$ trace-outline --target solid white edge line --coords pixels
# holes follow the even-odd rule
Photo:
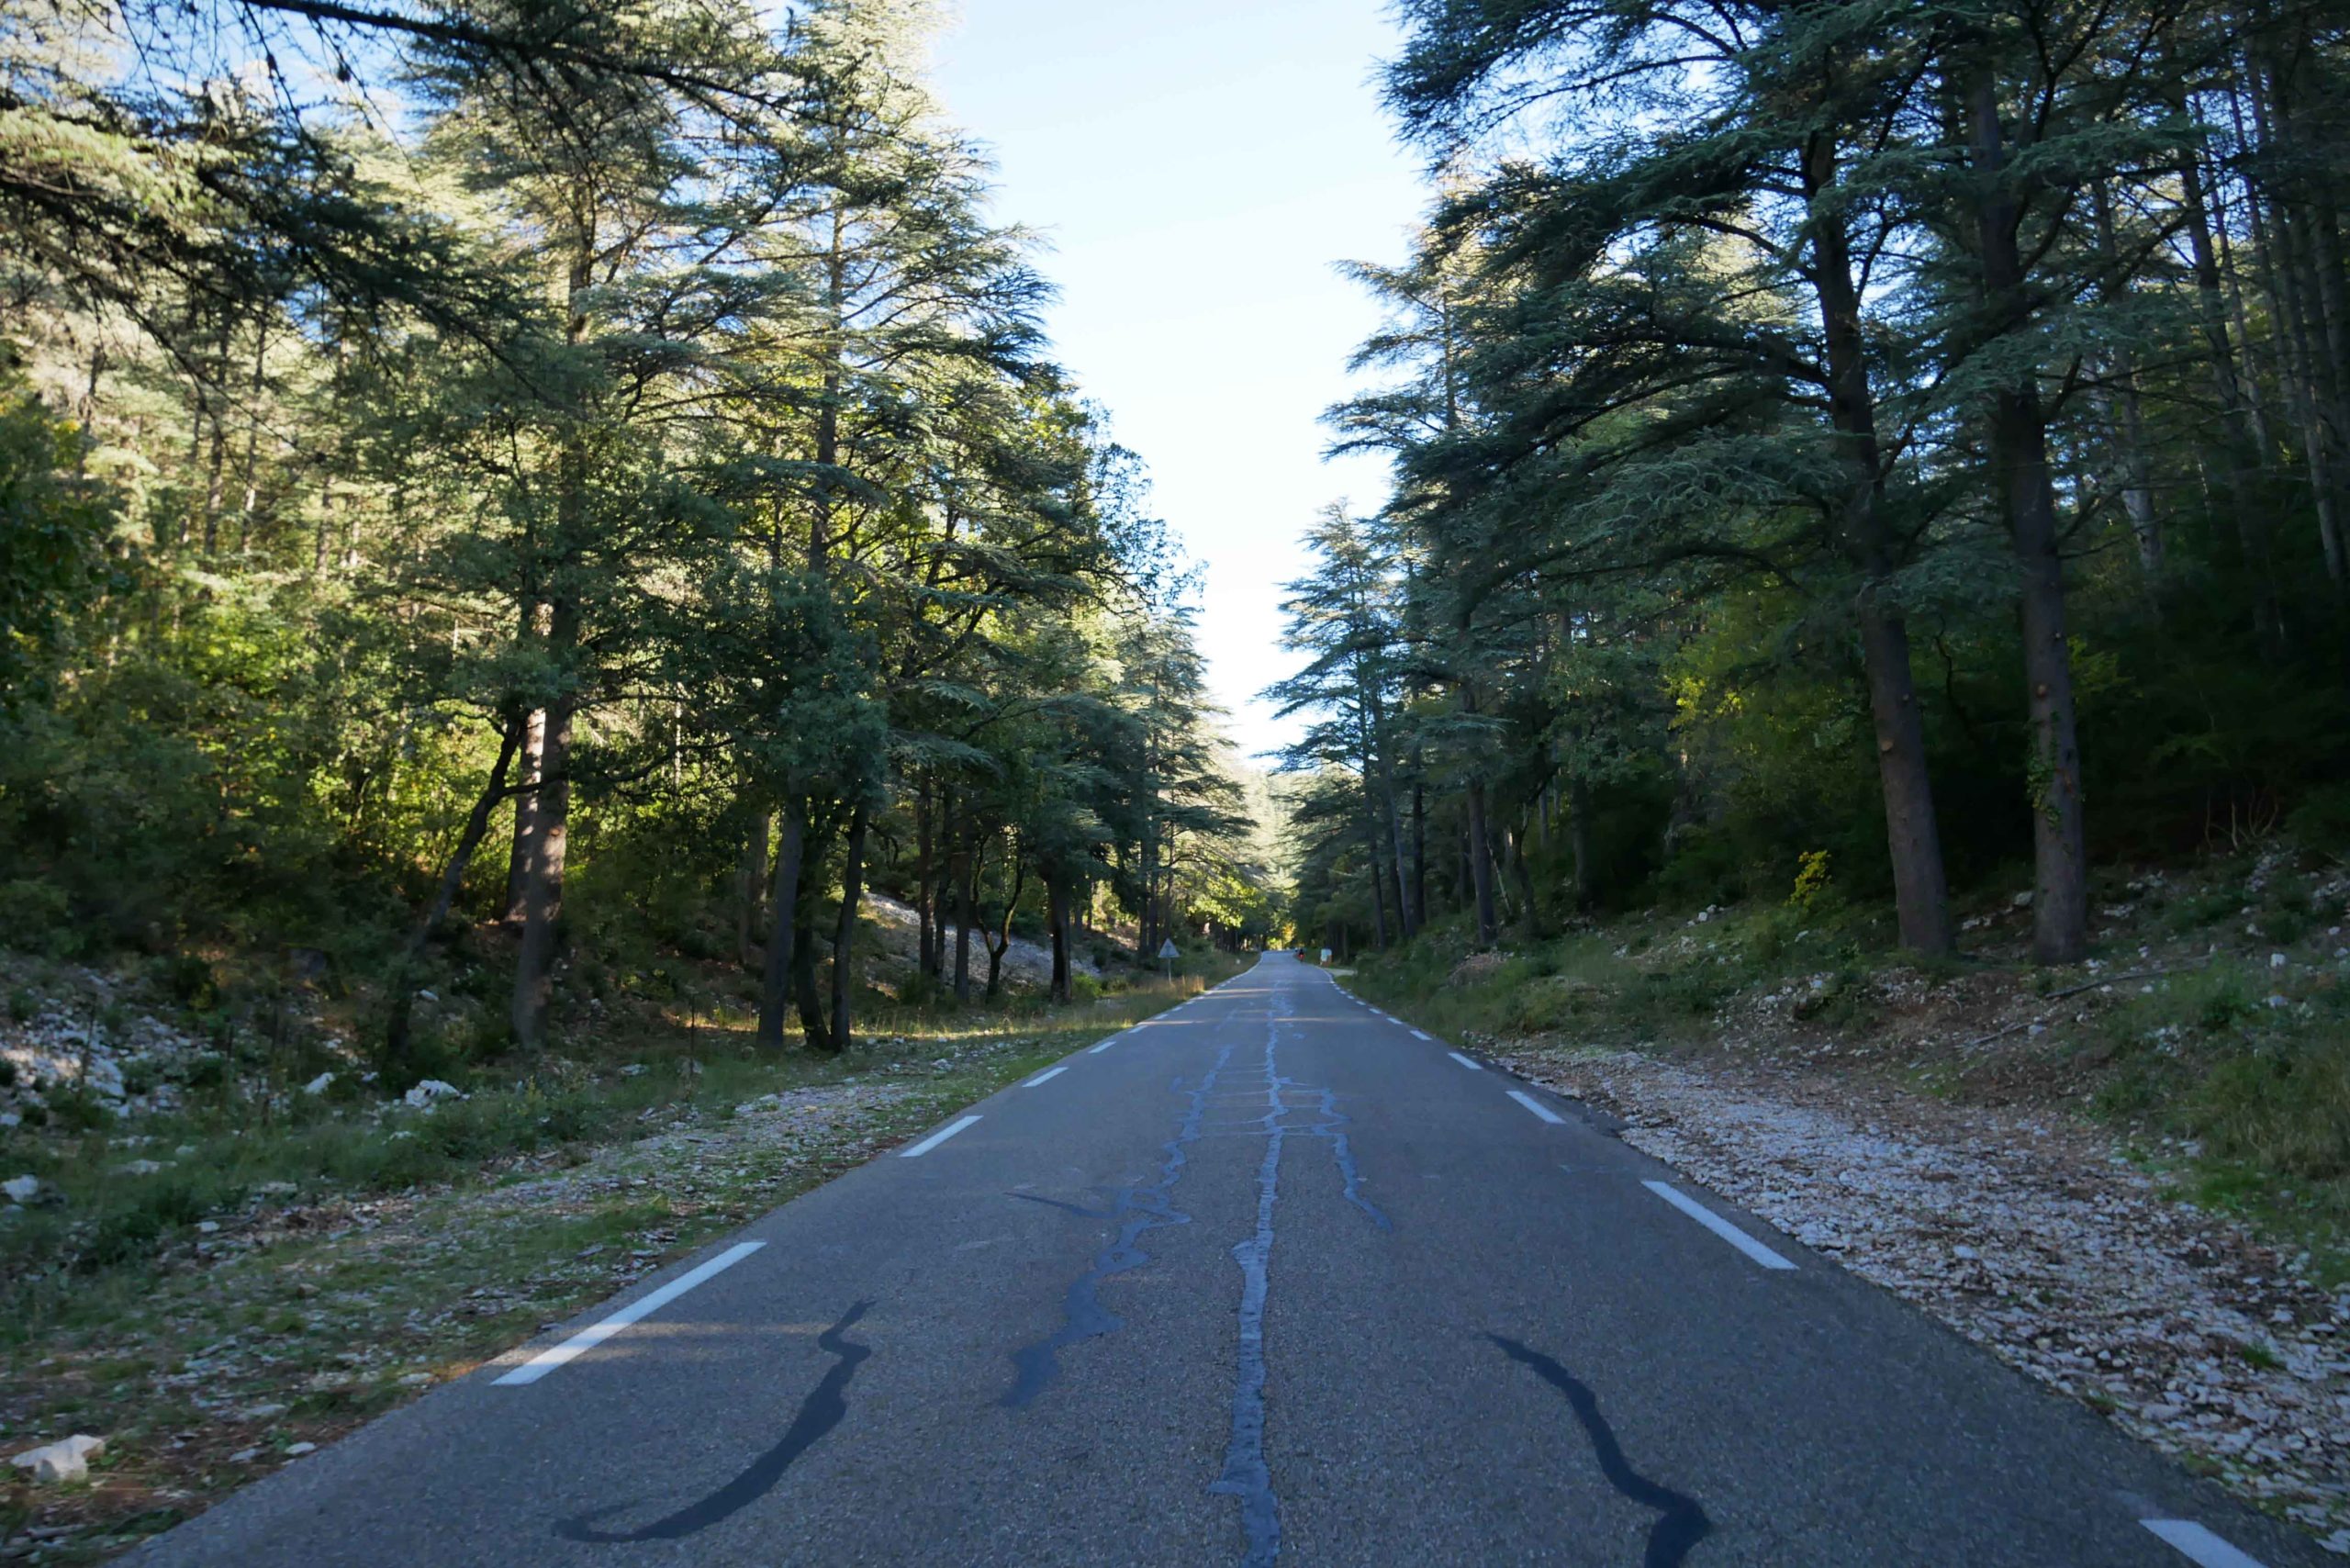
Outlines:
[[[494,1380],[495,1385],[517,1385],[532,1383],[762,1248],[765,1242],[752,1241],[738,1244],[617,1312],[538,1354]]]
[[[1481,1065],[1460,1052],[1448,1050],[1447,1055],[1461,1066],[1471,1070],[1482,1070]]]
[[[1522,1091],[1512,1090],[1507,1092],[1509,1097],[1547,1123],[1554,1125],[1563,1124],[1564,1118]]]
[[[1415,1028],[1411,1031],[1416,1037],[1424,1041],[1429,1041],[1432,1037],[1423,1031]]]
[[[2139,1521],[2144,1528],[2202,1568],[2264,1568],[2262,1563],[2201,1525],[2192,1521],[2163,1518],[2146,1518]]]
[[[1677,1190],[1667,1182],[1645,1181],[1642,1185],[1764,1268],[1775,1270],[1793,1270],[1797,1266]]]
[[[959,1118],[901,1152],[900,1158],[914,1158],[922,1156],[981,1119],[979,1114],[973,1114]]]
[[[1039,1086],[1066,1071],[1066,1065],[1058,1065],[1044,1071],[1024,1082],[1022,1087],[1033,1089]]]

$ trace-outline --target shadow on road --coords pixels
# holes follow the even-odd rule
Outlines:
[[[554,1532],[564,1539],[590,1543],[623,1543],[687,1538],[722,1521],[772,1490],[795,1461],[839,1423],[846,1412],[845,1391],[860,1362],[872,1353],[869,1348],[842,1338],[874,1304],[860,1300],[817,1338],[817,1345],[838,1359],[803,1402],[793,1422],[780,1440],[724,1486],[658,1520],[632,1531],[610,1531],[595,1529],[595,1521],[634,1506],[633,1502],[624,1502],[556,1522]]]
[[[1691,1550],[1711,1531],[1710,1520],[1695,1500],[1637,1473],[1628,1462],[1593,1393],[1552,1359],[1503,1335],[1486,1335],[1513,1360],[1528,1366],[1563,1394],[1591,1441],[1604,1477],[1619,1495],[1662,1514],[1651,1530],[1643,1568],[1679,1568]]]

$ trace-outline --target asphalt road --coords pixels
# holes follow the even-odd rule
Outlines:
[[[1371,1011],[1320,972],[1277,954],[1234,981],[979,1103],[931,1135],[785,1205],[671,1272],[264,1480],[133,1555],[145,1565],[1077,1563],[1964,1565],[2317,1566],[2324,1556],[1855,1278],[1609,1137],[1571,1108]]]

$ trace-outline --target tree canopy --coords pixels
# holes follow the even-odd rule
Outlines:
[[[2330,821],[2340,806],[2350,590],[2341,518],[2349,414],[2341,211],[2343,17],[2328,5],[2075,5],[2064,0],[1779,6],[1639,0],[1408,0],[1386,98],[1439,193],[1407,263],[1354,269],[1391,318],[1358,355],[1366,390],[1330,414],[1336,445],[1392,454],[1394,487],[1372,517],[1330,520],[1290,606],[1292,644],[1312,661],[1273,694],[1317,718],[1290,763],[1312,770],[1299,923],[1380,944],[1455,910],[1476,941],[1654,897],[1699,902],[1789,886],[1806,863],[1866,899],[1890,894],[1897,940],[1928,955],[1952,951],[1951,890],[2028,873],[2040,958],[2084,955],[2095,861],[2255,834],[2296,812]]]
[[[939,112],[921,76],[931,14],[918,0],[821,0],[776,20],[717,0],[487,0],[453,6],[235,0],[185,8],[40,1],[0,23],[0,222],[10,230],[0,369],[0,836],[13,868],[0,890],[0,938],[50,947],[317,945],[378,998],[376,1046],[395,1082],[453,1049],[535,1048],[579,1022],[652,949],[735,964],[756,980],[759,1038],[841,1050],[863,991],[858,912],[873,889],[915,906],[921,986],[993,994],[1014,925],[1051,945],[1064,997],[1077,946],[1265,935],[1272,897],[1190,632],[1196,585],[1149,504],[1144,470],[1051,356],[1038,316],[1049,295],[1030,237],[987,216],[987,161]],[[450,1042],[416,1022],[412,996],[452,973],[498,977],[505,1025],[493,1038]]]

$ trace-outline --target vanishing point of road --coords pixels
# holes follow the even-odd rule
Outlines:
[[[1354,1000],[1320,971],[1280,954],[1182,1007],[1100,1042],[757,1221],[681,1266],[264,1480],[134,1553],[135,1563],[268,1568],[692,1564],[1484,1564],[2235,1568],[2322,1564],[2324,1555],[1861,1281],[1628,1148],[1575,1109]]]

